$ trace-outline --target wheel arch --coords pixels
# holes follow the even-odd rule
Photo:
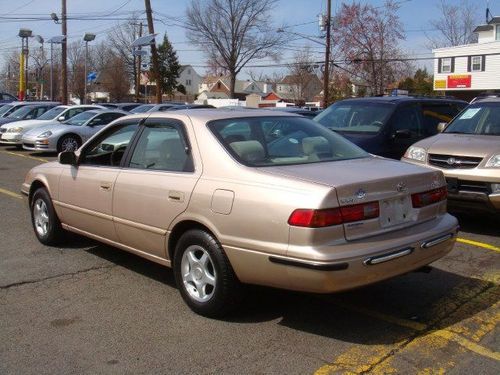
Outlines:
[[[51,195],[47,184],[38,179],[36,179],[31,183],[28,196],[28,200],[30,207],[31,205],[33,196],[36,190],[37,190],[40,188],[45,188],[49,193],[49,195]]]
[[[198,221],[189,219],[186,219],[175,224],[170,233],[167,244],[167,252],[170,260],[173,262],[173,259],[176,245],[178,241],[183,234],[189,230],[194,229],[199,229],[204,231],[208,233],[214,237],[218,242],[218,239],[214,232],[210,228]]]

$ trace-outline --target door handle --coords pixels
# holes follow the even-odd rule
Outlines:
[[[112,187],[112,183],[108,182],[100,182],[100,190],[106,191],[110,191]]]
[[[169,190],[168,196],[169,200],[177,201],[179,202],[183,202],[184,198],[184,193],[179,191],[175,191],[171,190],[170,192]]]

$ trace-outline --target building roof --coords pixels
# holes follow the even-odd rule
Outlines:
[[[491,25],[479,25],[481,26],[477,26],[473,31],[474,32],[478,32],[489,31],[493,29],[493,26]]]
[[[500,16],[496,16],[494,17],[487,23],[491,25],[492,24],[496,24],[500,23]]]

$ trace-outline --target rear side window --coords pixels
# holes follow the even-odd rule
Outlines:
[[[396,132],[399,130],[409,130],[411,137],[420,136],[422,133],[422,128],[420,118],[420,110],[418,104],[411,104],[402,106],[397,109],[394,115],[393,122],[393,131]]]
[[[459,106],[449,103],[424,103],[420,106],[422,107],[422,111],[424,126],[424,133],[428,136],[437,134],[437,125],[442,122],[448,123],[456,116],[461,109]]]

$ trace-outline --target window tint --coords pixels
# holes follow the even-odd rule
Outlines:
[[[190,172],[194,171],[192,160],[186,145],[185,139],[181,133],[176,127],[165,125],[147,126],[141,134],[131,158],[129,166],[131,168],[158,170],[181,172]]]
[[[437,125],[442,122],[449,122],[457,115],[460,110],[457,105],[442,103],[424,103],[420,106],[422,107],[422,111],[424,126],[424,133],[428,136],[437,134]]]
[[[395,132],[399,130],[409,130],[412,137],[413,136],[418,136],[422,134],[422,133],[419,115],[419,107],[416,105],[409,105],[400,107],[396,110],[393,121],[393,131]]]
[[[107,132],[85,149],[80,161],[80,164],[102,166],[119,166],[122,158],[134,134],[138,127],[137,123],[133,124],[126,124],[115,126],[108,132]]]
[[[227,150],[232,155],[243,164],[256,167],[265,166],[281,165],[304,164],[316,162],[323,162],[368,157],[368,154],[341,136],[307,119],[298,117],[266,116],[235,119],[217,120],[209,123],[209,127]]]
[[[395,107],[390,104],[380,103],[358,102],[340,102],[329,107],[324,111],[316,116],[314,120],[332,130],[343,132],[377,133],[386,122]]]

